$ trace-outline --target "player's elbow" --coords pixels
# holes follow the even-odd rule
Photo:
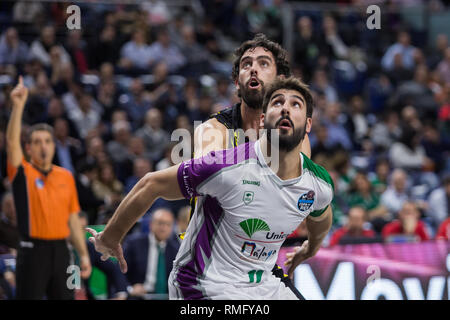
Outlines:
[[[158,175],[154,172],[149,172],[141,179],[140,184],[140,189],[148,196],[152,195],[152,197],[156,197],[156,198],[161,196],[159,190],[160,183],[158,181]]]
[[[154,172],[148,172],[150,173],[146,173],[143,178],[139,181],[140,188],[150,190],[155,184],[155,177]]]

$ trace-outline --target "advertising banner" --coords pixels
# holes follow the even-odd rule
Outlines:
[[[321,248],[317,255],[297,267],[294,273],[294,283],[307,300],[376,300],[380,299],[393,300],[448,300],[450,289],[450,241],[428,241],[419,243],[380,243],[345,245],[339,245],[328,248]],[[284,263],[286,253],[293,251],[293,247],[282,247],[278,259],[278,264],[286,270]]]

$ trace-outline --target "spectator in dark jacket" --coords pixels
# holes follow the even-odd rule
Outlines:
[[[174,221],[174,216],[172,212],[166,209],[158,209],[153,213],[150,225],[150,233],[134,235],[127,239],[124,245],[124,255],[128,265],[127,277],[133,287],[132,291],[135,296],[142,296],[148,293],[167,294],[167,285],[168,277],[172,269],[173,262],[179,249],[179,242],[173,233]]]

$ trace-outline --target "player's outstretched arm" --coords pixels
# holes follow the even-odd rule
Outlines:
[[[296,247],[293,252],[285,254],[287,259],[285,263],[286,266],[289,266],[288,273],[289,277],[292,279],[295,268],[305,260],[314,256],[320,248],[322,243],[329,231],[331,227],[332,223],[332,210],[330,204],[325,211],[320,217],[316,217],[308,216],[306,219],[306,225],[308,232],[308,240],[303,243],[301,247]]]
[[[127,271],[127,267],[120,244],[124,237],[131,228],[138,220],[150,207],[156,199],[161,197],[170,200],[182,199],[183,197],[178,184],[177,173],[179,165],[175,165],[167,169],[146,174],[134,187],[128,194],[121,203],[103,231],[98,233],[91,229],[86,229],[94,236],[88,239],[95,245],[95,249],[102,254],[101,259],[104,261],[110,257],[116,257],[119,261],[120,267],[123,273]]]

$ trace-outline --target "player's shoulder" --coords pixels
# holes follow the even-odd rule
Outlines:
[[[233,113],[234,109],[238,106],[235,105],[221,110],[215,113],[210,116],[210,120],[214,120],[225,128],[230,129],[233,127]]]
[[[322,166],[314,162],[308,157],[303,153],[302,152],[303,160],[303,165],[302,169],[308,171],[313,177],[322,181],[330,185],[333,190],[334,190],[334,184],[332,179],[330,175],[326,169]]]
[[[219,122],[216,118],[211,118],[197,126],[195,130],[197,132],[203,132],[206,130],[215,130],[226,131],[227,128],[226,127],[223,123]]]

